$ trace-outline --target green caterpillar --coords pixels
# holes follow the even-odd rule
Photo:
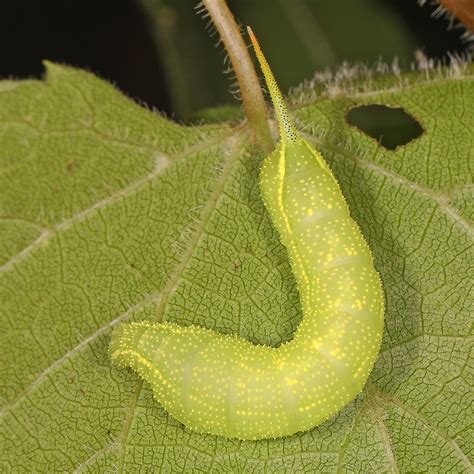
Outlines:
[[[110,350],[113,362],[121,367],[131,367],[152,386],[155,396],[168,412],[192,430],[239,439],[259,439],[285,436],[314,427],[336,414],[361,391],[371,371],[379,351],[383,328],[383,299],[381,281],[374,267],[370,250],[352,217],[336,180],[321,155],[300,135],[291,121],[278,86],[255,37],[249,28],[249,33],[269,89],[278,120],[281,140],[278,146],[265,160],[261,170],[260,183],[263,200],[288,254],[298,287],[304,316],[292,340],[276,348],[254,344],[242,338],[195,326],[184,327],[171,323],[142,322],[121,325],[113,333]]]

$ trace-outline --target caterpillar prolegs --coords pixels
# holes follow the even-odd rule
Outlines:
[[[287,251],[299,291],[304,316],[292,340],[276,348],[254,344],[240,337],[222,334],[197,326],[184,327],[171,323],[141,322],[121,325],[113,333],[110,349],[113,362],[121,367],[130,367],[151,385],[157,399],[169,413],[193,430],[232,438],[255,439],[285,436],[314,427],[336,414],[360,392],[370,373],[379,351],[383,327],[383,301],[381,281],[374,267],[370,250],[355,222],[350,217],[349,210],[335,178],[322,157],[298,132],[289,117],[283,98],[255,37],[249,28],[249,33],[268,86],[278,121],[281,139],[277,147],[265,160],[261,168],[260,185],[264,203]]]

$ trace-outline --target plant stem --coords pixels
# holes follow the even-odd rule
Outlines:
[[[274,145],[267,119],[267,113],[264,98],[260,86],[259,81],[246,45],[243,39],[239,28],[232,13],[224,0],[203,0],[203,4],[209,13],[217,29],[226,49],[237,78],[247,118],[251,128],[265,150],[270,152]]]

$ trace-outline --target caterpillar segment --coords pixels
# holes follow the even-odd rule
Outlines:
[[[320,153],[307,141],[302,138],[291,120],[281,93],[253,32],[249,28],[249,34],[262,69],[272,100],[279,126],[280,141],[275,150],[264,160],[260,174],[260,189],[265,206],[286,249],[298,287],[303,314],[303,318],[292,340],[276,348],[254,344],[238,336],[226,335],[197,326],[184,327],[171,323],[141,322],[121,325],[113,333],[110,351],[113,362],[122,367],[130,367],[151,385],[157,399],[169,413],[193,430],[233,438],[252,440],[285,436],[309,429],[331,418],[360,393],[372,369],[378,354],[382,337],[384,305],[381,281],[374,267],[370,250],[350,212],[336,180]]]

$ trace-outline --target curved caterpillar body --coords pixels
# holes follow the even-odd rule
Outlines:
[[[370,373],[379,351],[383,327],[383,300],[381,282],[374,268],[370,251],[349,211],[335,178],[320,154],[306,141],[302,139],[289,118],[282,96],[254,35],[249,28],[250,35],[267,82],[279,122],[281,141],[275,150],[265,160],[261,169],[260,184],[264,202],[283,243],[286,247],[299,290],[303,313],[303,319],[291,341],[277,348],[253,344],[237,336],[225,335],[197,326],[184,327],[171,323],[142,322],[122,325],[114,331],[110,348],[112,360],[121,367],[129,366],[151,385],[156,397],[169,413],[193,430],[239,439],[257,439],[285,436],[314,427],[336,414],[360,392]]]

